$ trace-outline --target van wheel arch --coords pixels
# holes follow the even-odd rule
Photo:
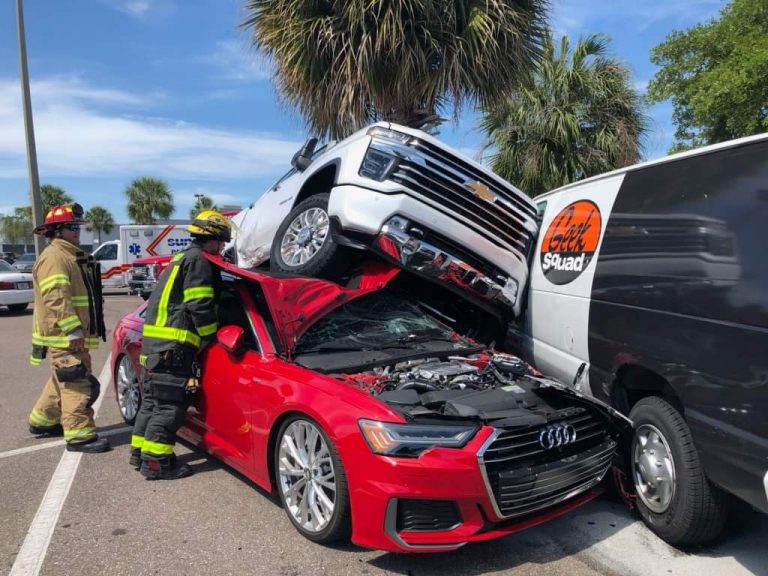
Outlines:
[[[614,407],[624,414],[629,414],[635,404],[644,398],[651,396],[657,396],[663,398],[675,408],[680,414],[684,414],[684,408],[680,399],[666,378],[654,371],[641,365],[629,364],[620,367],[617,371],[612,387],[611,402]]]

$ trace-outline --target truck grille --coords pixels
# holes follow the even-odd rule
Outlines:
[[[608,436],[607,423],[600,415],[583,408],[575,408],[563,417],[546,424],[501,432],[480,456],[480,463],[487,479],[489,490],[501,517],[517,516],[555,505],[598,484],[608,471],[618,445]],[[546,449],[538,443],[541,430],[554,424],[571,424],[576,431],[576,441],[562,447]]]
[[[398,164],[390,179],[403,186],[407,193],[427,203],[434,208],[453,217],[458,216],[463,223],[493,243],[520,254],[522,259],[526,259],[533,243],[536,227],[535,208],[519,198],[516,193],[470,164],[429,143],[418,141],[410,146],[413,151],[408,154],[398,154]],[[480,198],[468,185],[471,181],[485,186],[493,193],[495,200],[488,201]],[[371,147],[377,147],[375,140]]]

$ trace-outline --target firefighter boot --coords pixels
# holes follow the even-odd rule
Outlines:
[[[136,470],[139,470],[141,467],[141,448],[131,448],[130,456],[129,461],[129,465]]]
[[[95,436],[94,438],[81,442],[67,442],[66,447],[67,451],[73,452],[94,453],[106,452],[112,448],[108,439]]]
[[[50,437],[63,436],[63,428],[61,424],[56,424],[52,426],[36,426],[29,424],[29,432],[35,436],[44,437]]]
[[[140,471],[143,476],[148,480],[174,480],[183,478],[194,474],[192,468],[185,464],[179,464],[169,456],[166,457],[142,459]]]
[[[131,451],[129,461],[129,465],[136,470],[140,470],[142,461],[141,456],[141,448],[131,448]],[[176,466],[177,460],[176,455],[172,453],[169,458],[172,466]]]

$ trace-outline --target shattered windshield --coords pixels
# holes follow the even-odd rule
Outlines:
[[[310,327],[308,331],[299,339],[295,349],[295,354],[324,351],[359,350],[373,350],[391,347],[410,347],[411,343],[430,341],[463,342],[449,327],[443,324],[403,294],[382,290],[357,299],[335,310]]]

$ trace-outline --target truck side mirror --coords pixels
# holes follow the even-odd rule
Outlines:
[[[318,139],[313,137],[308,139],[300,149],[296,153],[291,160],[291,164],[297,171],[302,172],[308,168],[312,161],[311,157],[314,151],[318,141]]]

